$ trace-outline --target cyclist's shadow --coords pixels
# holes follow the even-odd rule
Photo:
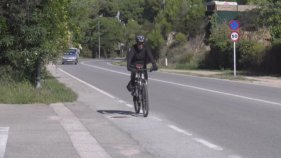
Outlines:
[[[137,114],[136,113],[131,111],[117,110],[98,110],[96,111],[104,115],[108,115],[114,117],[126,117],[131,116],[136,117],[139,115]]]

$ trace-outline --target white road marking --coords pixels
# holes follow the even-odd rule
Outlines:
[[[76,77],[70,74],[59,68],[60,71],[66,74],[76,80],[90,87],[103,94],[113,99],[114,99],[116,98],[112,95],[94,86]]]
[[[126,104],[127,107],[131,108],[135,107],[134,106],[130,104]]]
[[[222,151],[223,149],[223,148],[209,142],[203,139],[199,138],[192,138],[197,142],[203,144],[203,145],[215,150]]]
[[[80,63],[83,65],[98,69],[107,71],[120,74],[128,76],[130,76],[130,74],[129,73],[125,73],[113,70],[107,69],[108,68],[103,68],[98,66],[88,65],[90,64]]]
[[[235,155],[232,155],[228,156],[228,158],[243,158],[241,156]]]
[[[182,74],[171,72],[160,71],[160,73],[168,74],[172,74],[178,76],[186,76],[194,78],[198,78],[207,79],[221,81],[236,83],[246,84],[249,85],[253,85],[266,87],[281,88],[279,87],[278,87],[270,85],[264,85],[257,83],[251,82],[247,82],[236,80],[230,80],[218,78],[214,78],[205,76],[196,76],[196,73],[195,75],[189,74],[191,75],[187,74]]]
[[[113,99],[116,99],[116,97],[112,95],[111,94],[104,91],[84,81],[70,74],[59,68],[60,71],[64,73],[78,81],[90,87],[91,88],[92,88],[105,95]],[[130,108],[133,108],[133,105],[129,104],[126,104],[126,102],[122,100],[116,100],[120,103],[123,103]]]
[[[114,99],[117,98],[102,90],[97,88],[86,82],[81,80],[70,74],[66,72],[61,69],[58,69],[73,78],[98,91]],[[194,138],[195,141],[200,143],[212,149],[217,150],[222,150],[224,149],[207,141],[203,139],[198,138]],[[167,126],[174,130],[180,133],[182,133],[188,136],[192,136],[192,134],[188,132],[173,125],[169,125]],[[124,73],[99,67],[98,66],[94,66],[82,63],[83,64],[87,66],[93,67],[98,69],[102,69],[103,70],[112,72],[117,73],[124,75],[129,76],[129,74]],[[151,79],[153,80],[161,82],[166,82],[166,83],[178,85],[183,86],[189,86],[187,85],[186,85],[175,83],[164,81],[155,79]],[[205,90],[213,92],[215,92],[216,91],[201,88],[192,86],[189,87],[198,89],[202,90]],[[154,119],[162,121],[162,120],[156,117],[151,117]],[[129,104],[125,104],[129,107],[133,107],[133,105]],[[117,100],[121,103],[123,103],[123,101],[121,100]],[[142,113],[143,112],[141,108],[140,113]],[[111,119],[110,118],[109,115],[107,118]]]
[[[9,129],[9,127],[0,127],[0,158],[4,158],[4,156],[5,152],[8,139]]]
[[[192,134],[188,132],[173,125],[169,125],[167,126],[174,130],[180,133],[182,133],[188,136],[192,136]]]
[[[150,80],[151,80],[164,83],[175,85],[183,87],[186,87],[199,90],[213,93],[217,93],[218,94],[230,96],[244,99],[249,100],[265,103],[270,104],[281,106],[281,103],[271,101],[260,99],[244,96],[230,93],[218,91],[217,90],[213,90],[205,88],[198,87],[189,85],[183,84],[172,82],[162,80],[158,79],[150,78]],[[125,73],[104,68],[83,63],[83,65],[84,65],[95,68],[99,69],[116,73],[128,76],[130,75],[127,73]]]
[[[179,86],[191,88],[195,89],[209,92],[214,93],[230,96],[231,96],[244,99],[249,100],[260,102],[266,103],[269,104],[277,105],[281,106],[281,103],[269,101],[267,100],[258,99],[244,96],[240,95],[233,94],[219,91],[203,88],[189,85],[181,84],[167,81],[156,79],[149,79],[152,80],[157,81],[159,82],[171,84]]]
[[[67,108],[61,103],[56,103],[58,104],[52,104],[50,105],[57,114],[60,118],[61,116],[60,122],[63,127],[68,134],[74,147],[81,158],[88,158],[92,157],[99,158],[111,158],[111,156],[106,153],[106,152],[100,145],[97,141],[84,126],[74,114]]]
[[[160,122],[163,120],[155,116],[151,116],[149,117]]]
[[[126,102],[122,100],[118,100],[118,102],[123,104],[126,103]]]

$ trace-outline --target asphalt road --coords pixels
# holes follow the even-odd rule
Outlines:
[[[149,74],[149,85],[150,113],[148,118],[153,117],[175,125],[170,127],[181,133],[188,135],[192,135],[194,141],[198,142],[215,150],[233,153],[230,157],[269,158],[281,158],[281,88],[276,88],[224,80],[173,74],[158,72],[153,72]],[[58,65],[58,68],[85,82],[98,88],[128,103],[132,103],[131,95],[126,91],[126,86],[129,80],[129,72],[123,67],[111,65],[109,61],[86,60],[76,65]],[[126,126],[126,119],[123,123],[115,122],[120,128],[129,133],[135,131],[130,131],[131,127]]]

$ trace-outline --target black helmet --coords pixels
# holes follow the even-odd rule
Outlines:
[[[139,43],[144,43],[145,41],[145,37],[142,35],[137,35],[136,38],[136,42]]]

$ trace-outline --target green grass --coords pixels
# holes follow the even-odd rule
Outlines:
[[[57,81],[54,77],[50,76],[49,76],[41,82],[42,88],[38,89],[34,88],[34,84],[33,86],[29,81],[15,82],[10,80],[8,81],[4,79],[0,79],[0,103],[9,104],[23,104],[40,103],[47,104],[59,102],[71,102],[76,100],[77,96],[71,89],[66,87],[62,84]]]
[[[246,78],[245,77],[240,75],[242,73],[237,72],[237,74],[235,78],[233,72],[234,71],[227,70],[223,70],[225,71],[221,71],[221,73],[213,75],[208,76],[211,77],[223,79],[234,80],[250,80]]]
[[[162,71],[178,73],[178,74],[182,74],[193,75],[203,77],[208,77],[215,78],[233,80],[244,80],[253,81],[249,79],[248,79],[245,77],[244,77],[246,73],[245,71],[237,71],[237,75],[238,76],[234,77],[233,72],[233,70],[207,70],[211,72],[216,72],[216,74],[204,75],[199,74],[191,71],[189,70],[193,70],[196,71],[196,70],[200,71],[200,69],[196,69],[197,65],[189,64],[171,64],[167,67],[163,67],[162,70]],[[111,64],[121,66],[126,66],[126,62],[122,61],[117,61],[119,62],[114,62]],[[174,71],[172,70],[184,70],[182,71]],[[165,69],[169,68],[168,69],[168,70]]]
[[[112,62],[113,65],[120,66],[127,66],[127,62],[125,61],[115,61],[117,62]]]

